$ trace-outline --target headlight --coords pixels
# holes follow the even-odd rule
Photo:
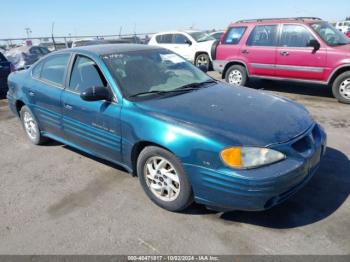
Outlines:
[[[270,149],[266,148],[250,147],[230,147],[221,151],[221,157],[223,162],[227,165],[234,168],[241,169],[245,169],[254,168],[266,165],[277,162],[286,158],[284,154],[275,150]]]

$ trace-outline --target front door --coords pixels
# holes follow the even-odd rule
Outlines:
[[[265,76],[274,76],[275,73],[276,53],[277,33],[278,25],[257,25],[252,31],[249,36],[245,45],[243,45],[240,51],[241,52],[242,60],[246,61],[249,71],[250,75]]]
[[[326,64],[326,48],[321,46],[321,48],[316,51],[313,47],[309,47],[310,40],[315,40],[315,38],[312,34],[309,29],[302,25],[292,24],[285,24],[282,28],[279,45],[277,49],[276,70],[276,77],[282,77],[298,79],[319,80],[323,80],[324,68]]]
[[[193,62],[194,58],[194,54],[193,47],[196,43],[195,42],[191,42],[184,34],[174,34],[173,37],[171,48],[172,51],[180,55],[189,61]]]
[[[89,87],[99,87],[103,86],[111,91],[105,78],[96,63],[91,59],[85,56],[77,55],[74,62],[69,82],[66,87],[62,95],[63,119],[63,129],[66,136],[67,140],[86,151],[92,154],[109,160],[115,162],[120,162],[121,158],[121,144],[120,117],[121,105],[114,100],[108,101],[104,100],[91,102],[80,99],[80,93]]]

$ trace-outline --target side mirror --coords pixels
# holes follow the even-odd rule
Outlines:
[[[97,87],[93,86],[93,87],[88,88],[82,92],[81,91],[80,97],[85,101],[95,101],[106,100],[110,100],[110,94],[107,88],[105,87]]]
[[[202,72],[207,73],[208,71],[208,67],[204,65],[199,65],[198,67]]]
[[[187,39],[186,41],[185,39],[185,43],[189,45],[190,47],[192,45],[192,41],[191,41]]]
[[[314,48],[314,52],[315,52],[320,49],[320,44],[317,40],[313,39],[311,39],[308,44],[307,46],[309,47],[313,47]]]

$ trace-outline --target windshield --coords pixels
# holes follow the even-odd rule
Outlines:
[[[328,45],[333,46],[343,45],[350,44],[350,39],[345,36],[345,35],[330,24],[326,22],[320,22],[322,23],[317,23],[311,24],[311,26],[316,33],[325,41]]]
[[[215,38],[204,32],[193,32],[188,34],[190,35],[198,42],[203,42],[208,41],[215,40]]]
[[[167,50],[145,50],[106,55],[102,57],[109,68],[119,86],[120,86],[124,95],[129,98],[142,93],[142,96],[151,97],[157,92],[171,92],[187,85],[200,83],[212,80],[212,79],[196,67],[179,56]]]

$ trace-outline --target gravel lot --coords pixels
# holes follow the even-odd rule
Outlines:
[[[340,104],[330,96],[330,91],[323,87],[283,82],[261,81],[252,81],[251,86],[282,95],[302,103],[310,110],[315,118],[325,127],[328,134],[328,150],[319,170],[310,183],[291,199],[283,204],[265,212],[241,212],[219,213],[206,210],[203,206],[194,205],[185,213],[171,213],[163,210],[151,203],[141,189],[137,178],[132,177],[119,167],[94,158],[58,143],[52,142],[44,146],[33,146],[26,138],[19,122],[8,110],[6,100],[0,100],[0,254],[214,254],[350,254],[350,160],[350,105]]]

